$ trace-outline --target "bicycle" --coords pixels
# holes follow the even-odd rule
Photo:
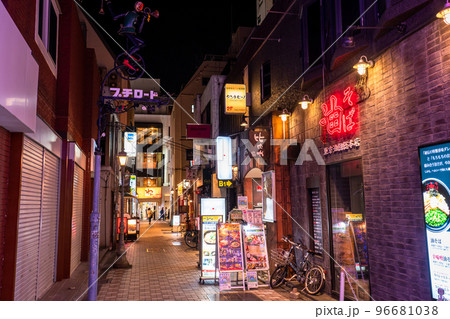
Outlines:
[[[184,239],[187,246],[191,248],[197,248],[198,244],[198,230],[194,228],[195,229],[188,229],[191,228],[190,225],[189,219],[188,217],[186,221],[187,223],[187,227],[186,231],[184,235]]]
[[[301,243],[296,243],[283,236],[282,240],[290,244],[290,248],[289,251],[285,251],[278,257],[279,264],[276,264],[276,267],[270,278],[270,286],[272,289],[277,288],[287,281],[291,281],[295,278],[300,284],[304,283],[305,287],[304,289],[311,295],[317,294],[323,287],[325,282],[325,273],[322,267],[317,265],[313,265],[312,256],[316,255],[317,253],[309,249]],[[303,260],[300,265],[297,266],[295,258],[295,249],[299,249],[303,250]],[[291,278],[287,278],[289,268],[293,270],[294,274]]]

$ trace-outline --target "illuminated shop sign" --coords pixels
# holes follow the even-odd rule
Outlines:
[[[243,84],[225,84],[225,114],[246,114],[246,86]]]
[[[152,198],[157,199],[161,198],[161,187],[137,187],[137,194],[140,199],[145,198]]]
[[[339,143],[326,147],[324,147],[324,155],[330,155],[336,153],[338,153],[349,150],[359,148],[361,143],[360,138],[355,138],[354,140],[344,141],[346,142]]]
[[[131,193],[134,196],[136,196],[136,177],[135,175],[131,175],[130,178],[130,182],[129,182]]]
[[[216,165],[217,173],[217,180],[232,180],[232,141],[230,137],[217,137],[216,142],[216,157],[217,161]]]
[[[136,151],[137,137],[137,133],[135,132],[124,132],[124,150],[127,154],[128,157],[136,157]]]
[[[353,87],[348,87],[342,93],[336,93],[331,96],[328,104],[326,103],[322,104],[321,109],[322,107],[323,117],[319,123],[324,129],[325,133],[330,137],[337,138],[350,135],[356,132],[358,125],[358,111],[356,103],[357,97]]]
[[[129,98],[140,99],[147,98],[154,99],[154,97],[158,97],[158,93],[153,91],[148,92],[144,92],[144,90],[134,89],[111,88],[110,88],[113,97],[120,97]]]
[[[431,282],[432,297],[437,300],[441,300],[450,299],[450,190],[450,143],[446,143],[437,145],[425,147],[419,149],[421,169],[422,184],[423,216],[425,222],[428,253],[428,263]]]

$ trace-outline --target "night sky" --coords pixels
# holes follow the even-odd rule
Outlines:
[[[140,0],[153,11],[156,9],[161,13],[158,19],[152,17],[149,23],[145,23],[141,38],[147,43],[146,47],[140,51],[145,60],[147,71],[155,78],[160,78],[163,87],[172,94],[178,94],[182,86],[188,81],[202,61],[205,54],[226,54],[231,40],[231,33],[235,31],[238,26],[254,26],[256,21],[256,0],[229,0],[223,1],[211,0],[178,1],[158,0]],[[92,16],[116,39],[124,45],[124,38],[117,34],[120,27],[121,19],[116,22],[110,16],[104,4],[105,15],[99,15],[101,0],[78,0],[81,6],[87,9]],[[116,15],[133,9],[135,0],[111,0]],[[112,50],[119,54],[120,49],[113,42],[109,42]],[[102,38],[108,38],[104,34]]]

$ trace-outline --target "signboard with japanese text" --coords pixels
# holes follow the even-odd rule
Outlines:
[[[140,199],[157,199],[162,197],[161,192],[161,187],[137,187],[137,195],[139,198]]]
[[[246,114],[246,86],[243,84],[225,84],[225,114]]]
[[[137,133],[135,132],[124,132],[124,150],[127,154],[128,157],[136,157],[136,151],[137,137]]]
[[[202,223],[201,224],[201,248],[200,252],[201,256],[201,274],[202,278],[214,278],[216,274],[215,275],[216,265],[216,242],[217,234],[216,225],[221,221],[223,221],[223,216],[218,215],[216,216],[201,216]]]
[[[419,148],[421,170],[422,186],[423,211],[426,230],[430,276],[431,280],[432,298],[438,300],[442,300],[450,295],[450,186],[450,142],[441,144]]]
[[[260,158],[263,159],[266,164],[269,164],[270,154],[270,131],[263,129],[249,130],[249,142],[251,143],[251,147],[249,144],[248,150],[251,157],[256,159]]]
[[[230,272],[243,271],[244,269],[243,253],[242,248],[241,225],[237,223],[221,223],[217,225],[218,230],[218,246],[219,268],[218,266],[220,272]]]
[[[243,220],[250,224],[263,224],[262,214],[262,210],[260,209],[247,209],[243,210]]]
[[[210,139],[211,137],[211,125],[209,124],[202,124],[188,123],[187,125],[186,123],[187,133],[186,138],[189,139]]]
[[[330,140],[339,141],[351,139],[358,129],[358,117],[357,96],[354,87],[348,87],[341,92],[337,92],[330,96],[328,103],[324,103],[321,107],[323,116],[319,123],[323,128],[322,141],[325,142]]]
[[[269,265],[264,225],[260,225],[248,224],[243,227],[244,232],[244,245],[246,260],[246,268],[249,270],[269,270]]]
[[[312,236],[314,240],[314,252],[321,254],[323,247],[322,224],[322,220],[321,205],[319,188],[309,188],[310,196],[310,200],[312,219]]]
[[[136,177],[135,175],[131,175],[130,178],[130,182],[129,182],[131,194],[134,196],[136,196],[137,192],[136,191]]]
[[[264,221],[271,222],[275,222],[276,218],[275,183],[275,171],[262,172],[263,195],[263,215],[262,217]]]

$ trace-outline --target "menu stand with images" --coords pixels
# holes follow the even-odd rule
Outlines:
[[[245,276],[242,246],[243,247],[241,228],[240,223],[217,223],[217,242],[218,264],[220,283],[220,290],[241,289],[245,290]],[[235,280],[231,280],[231,275],[235,273]],[[242,285],[238,284],[241,280]],[[235,282],[234,286],[230,283]]]

